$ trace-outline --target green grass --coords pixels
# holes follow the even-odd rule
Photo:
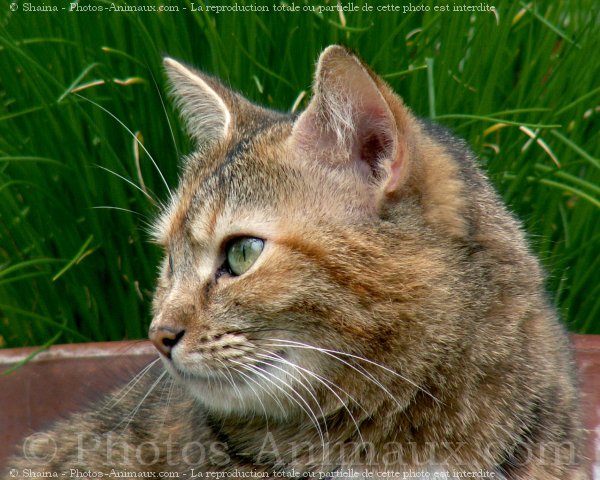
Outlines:
[[[144,337],[150,318],[149,308],[160,251],[149,243],[144,229],[157,210],[155,202],[167,198],[167,189],[145,150],[136,147],[132,131],[155,160],[169,185],[176,185],[179,154],[191,147],[166,96],[160,55],[167,53],[213,73],[257,102],[288,111],[301,93],[309,90],[315,60],[322,47],[338,41],[351,47],[391,83],[418,115],[432,115],[468,140],[511,208],[524,220],[534,246],[549,271],[548,288],[569,329],[600,334],[600,80],[598,2],[593,0],[544,2],[497,2],[498,18],[489,13],[435,13],[432,8],[441,2],[424,2],[430,13],[335,13],[224,13],[190,12],[191,3],[179,0],[180,13],[37,13],[11,12],[7,0],[0,1],[0,346],[14,346]],[[299,0],[296,5],[318,5],[314,0]],[[94,1],[94,5],[110,6],[110,2]]]

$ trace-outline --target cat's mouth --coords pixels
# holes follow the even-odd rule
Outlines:
[[[177,379],[186,383],[192,383],[209,384],[226,380],[226,372],[219,369],[212,369],[204,367],[200,368],[187,368],[176,361],[171,360],[165,363],[170,374]]]
[[[278,362],[268,361],[260,357],[247,357],[243,359],[228,359],[228,361],[219,361],[219,366],[195,365],[190,368],[173,359],[165,363],[171,375],[184,383],[205,386],[231,387],[236,388],[261,381],[272,382],[272,378],[285,372],[282,366],[288,363],[287,356],[283,350],[273,354]]]

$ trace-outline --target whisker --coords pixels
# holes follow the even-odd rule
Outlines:
[[[332,382],[317,374],[303,367],[288,361],[276,354],[268,352],[276,357],[274,359],[289,365],[293,368],[301,370],[312,376],[326,387],[336,398],[347,412],[354,424],[358,435],[362,443],[364,443],[364,439],[360,430],[360,428],[353,414],[343,400],[327,383],[331,384],[337,388],[346,395],[364,412],[367,417],[371,416],[358,401],[351,395],[333,382]],[[258,356],[268,357],[267,355],[257,354]],[[263,349],[261,350],[269,352],[268,351],[269,350]]]
[[[143,194],[150,200],[153,205],[156,205],[155,199],[146,191],[129,179],[112,170],[108,168],[98,164],[94,164],[94,166],[103,170],[111,174],[116,176],[127,183],[135,188]]]
[[[174,382],[171,376],[167,376],[167,382],[163,385],[160,396],[160,401],[163,405],[166,412],[170,404],[171,397],[173,384]],[[160,427],[160,431],[163,428],[167,417],[167,415],[162,415],[162,419]],[[163,402],[164,394],[167,386],[169,386],[167,396],[166,403]]]
[[[318,407],[321,414],[321,418],[325,420],[325,414],[319,402],[314,393],[314,389],[309,388],[302,382],[290,373],[284,369],[273,364],[262,360],[254,359],[256,361],[276,369],[289,376],[301,386],[307,392]],[[326,421],[324,424],[325,431],[325,435],[328,436],[328,431]],[[302,378],[306,381],[305,377]],[[263,357],[268,357],[263,355]]]
[[[299,394],[285,382],[284,382],[276,376],[262,368],[255,365],[247,365],[243,363],[232,360],[232,362],[237,364],[241,367],[258,375],[266,381],[270,383],[284,394],[288,398],[299,406],[307,415],[311,422],[314,426],[320,438],[323,449],[323,459],[325,459],[325,439],[317,417],[314,412],[304,399],[300,395],[299,398],[306,404],[306,408],[288,392],[266,376],[267,375],[271,376],[285,385],[293,391],[297,395]]]
[[[142,136],[141,132],[135,132],[135,140],[133,144],[134,148],[134,159],[140,187],[144,192],[147,192],[147,188],[144,181],[140,163],[139,145],[142,140],[138,137]]]
[[[181,158],[181,156],[177,144],[175,137],[174,130],[169,118],[168,112],[161,91],[161,89],[158,84],[155,77],[149,68],[149,72],[156,90],[156,92],[161,103],[163,111],[165,115],[165,119],[166,119],[176,155],[176,158]]]
[[[363,368],[352,364],[343,359],[340,358],[329,352],[320,349],[315,347],[314,350],[318,351],[325,354],[346,365],[363,376],[369,380],[378,387],[385,393],[395,402],[397,406],[401,408],[402,406],[388,389],[371,374]],[[290,347],[305,348],[310,348],[308,347],[302,347],[294,345],[290,345]],[[271,346],[283,347],[287,345],[268,345]]]
[[[309,386],[311,391],[310,393],[314,395],[315,391],[310,381],[306,377],[300,370],[297,365],[292,362],[287,361],[279,355],[266,349],[259,347],[259,349],[268,353],[266,354],[255,353],[256,356],[279,362],[287,365],[297,370],[302,379],[306,381]],[[288,373],[288,372],[279,368],[274,365],[270,365],[279,369],[284,373]]]
[[[263,411],[267,430],[269,430],[269,423],[267,411],[265,406],[257,392],[252,386],[249,382],[250,380],[254,381],[257,386],[259,386],[258,382],[257,382],[243,372],[236,368],[232,366],[232,370],[242,377],[246,386],[251,389],[260,404]],[[233,376],[231,376],[233,384]]]
[[[101,410],[110,409],[114,408],[119,402],[123,400],[141,379],[156,363],[160,361],[160,358],[156,358],[144,367],[123,387],[119,390]],[[119,397],[115,399],[116,395]]]
[[[227,366],[222,360],[218,359],[216,359],[223,367],[226,373],[229,377],[230,378],[226,377],[226,379],[231,385],[242,402],[243,404],[243,397],[234,380],[232,375]]]
[[[170,376],[169,377],[169,381],[170,379],[169,386],[169,391],[168,393],[166,406],[168,410],[168,408],[170,405],[172,399],[173,391],[175,384],[175,383],[174,379]]]
[[[285,417],[286,413],[285,409],[282,404],[279,400],[276,395],[274,395],[270,389],[263,385],[260,385],[256,380],[249,378],[252,380],[259,386],[268,394],[269,394],[278,405],[282,411]],[[247,349],[245,348],[238,347],[234,345],[230,345],[230,347],[229,348],[240,351],[244,354],[248,354],[249,353]],[[237,370],[239,374],[243,373],[241,371]]]
[[[111,112],[101,105],[88,98],[83,96],[76,93],[72,93],[82,99],[91,103],[102,110],[109,115],[115,120],[137,141],[140,146],[148,156],[157,171],[163,182],[170,196],[172,193],[166,180],[157,164],[152,156],[143,144],[139,140],[135,135],[122,121]]]
[[[288,364],[293,368],[301,370],[314,378],[325,386],[330,392],[334,394],[340,403],[346,407],[346,402],[330,387],[332,386],[336,388],[342,393],[348,397],[350,401],[358,406],[366,416],[370,417],[371,415],[351,394],[332,381],[310,370],[287,360],[273,352],[268,351],[267,349],[261,348],[261,350],[265,351],[274,356],[279,361]],[[260,356],[267,356],[262,354],[256,354]]]
[[[306,333],[303,331],[298,329],[284,328],[277,327],[275,328],[267,327],[258,327],[236,328],[234,333],[251,333],[274,332],[286,332],[299,334]]]
[[[152,392],[155,388],[165,376],[168,373],[165,369],[156,380],[150,387],[147,392],[142,398],[135,408],[117,425],[113,428],[113,432],[117,428],[127,419],[127,422],[123,428],[123,430],[127,429],[127,428],[141,407],[144,402]]]
[[[106,209],[122,211],[126,212],[140,216],[147,221],[147,217],[143,214],[139,212],[132,210],[119,207],[102,205],[100,206],[94,206],[90,208],[95,209]]]
[[[141,223],[145,230],[152,228],[152,224],[147,216],[139,212],[119,207],[104,205],[99,206],[95,206],[90,208],[100,210],[104,209],[111,210],[123,211],[128,213],[137,215],[137,216],[141,217]]]
[[[304,348],[310,349],[324,353],[325,353],[337,359],[336,354],[356,359],[378,367],[395,376],[417,388],[419,390],[427,395],[439,404],[444,404],[441,401],[425,389],[403,375],[382,364],[361,356],[346,352],[318,347],[300,342],[281,339],[267,339],[270,341],[283,342],[291,347]],[[355,369],[357,368],[346,362],[345,363]],[[275,345],[281,347],[286,345]],[[341,362],[343,360],[338,358]]]

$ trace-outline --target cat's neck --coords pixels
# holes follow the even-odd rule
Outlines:
[[[265,471],[283,470],[300,472],[322,470],[324,466],[332,468],[358,468],[374,471],[415,469],[434,472],[437,467],[476,470],[489,463],[489,459],[479,455],[481,445],[489,445],[494,450],[487,453],[495,457],[509,449],[509,440],[498,435],[486,437],[480,428],[473,432],[464,418],[469,405],[451,402],[451,397],[436,398],[420,390],[407,405],[400,406],[390,398],[381,395],[378,402],[373,402],[369,411],[348,405],[320,419],[317,428],[315,419],[301,418],[279,420],[256,416],[251,418],[235,415],[209,414],[209,423],[221,442],[225,444],[232,455],[241,456],[243,460]],[[443,433],[447,425],[454,425],[453,435],[447,438]],[[477,438],[476,443],[464,442],[464,438]]]
[[[283,421],[261,417],[243,418],[237,415],[209,414],[209,424],[229,450],[238,454],[243,451],[244,459],[268,471],[279,469],[308,471],[328,465],[333,469],[354,466],[378,468],[402,464],[413,465],[431,464],[439,453],[433,446],[435,439],[426,432],[410,422],[411,415],[390,400],[384,399],[369,412],[348,406],[319,419],[298,418],[295,422],[287,418]],[[423,401],[418,408],[423,411]]]

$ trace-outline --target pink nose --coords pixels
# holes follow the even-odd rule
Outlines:
[[[160,353],[170,359],[172,350],[183,336],[186,330],[182,329],[169,327],[157,327],[159,328],[149,330],[149,338]]]

